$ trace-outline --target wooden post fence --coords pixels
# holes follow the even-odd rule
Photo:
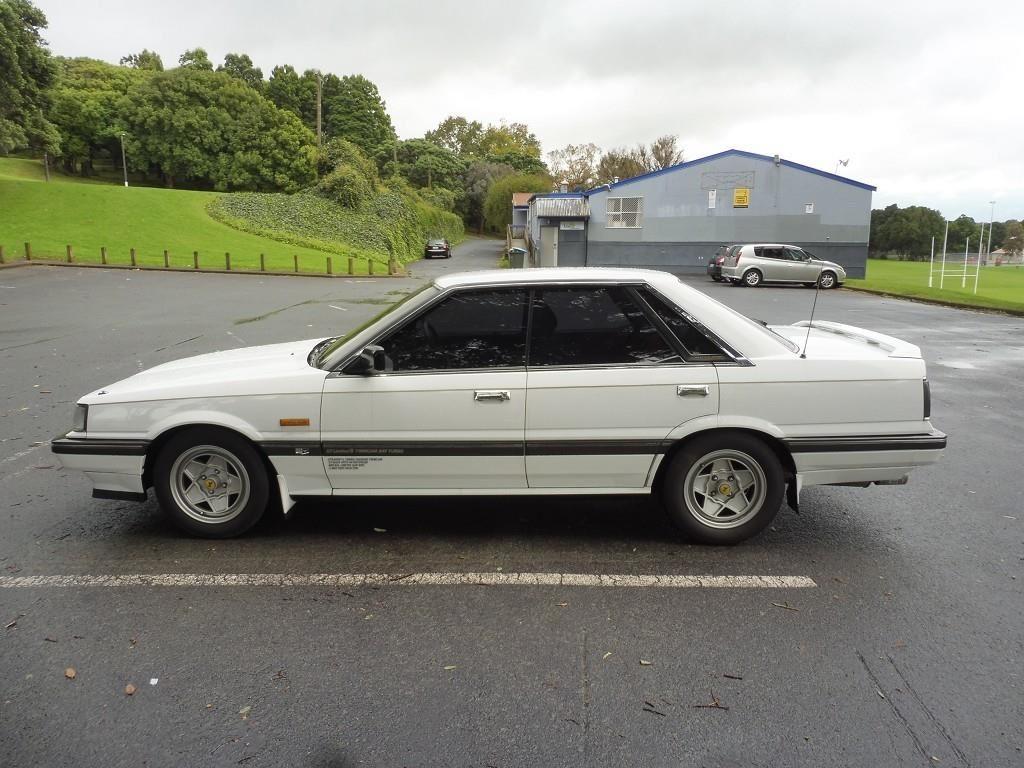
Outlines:
[[[397,261],[392,257],[389,261],[389,274],[393,276],[398,274],[398,270]]]
[[[231,271],[231,266],[230,253],[226,251],[225,256],[225,266],[227,271]]]
[[[354,275],[355,265],[355,261],[354,257],[348,257],[348,275]]]
[[[332,257],[328,256],[326,259],[326,274],[331,275],[333,270]]]
[[[107,250],[105,246],[100,248],[101,264],[106,266],[107,262]]]
[[[263,272],[265,271],[265,254],[261,253],[260,256],[260,271]]]
[[[0,244],[0,264],[5,264],[4,246]]]
[[[69,264],[73,263],[73,251],[72,247],[69,243],[66,247],[66,262]]]
[[[165,269],[170,267],[169,260],[169,254],[167,249],[164,249],[163,253],[164,267]]]
[[[32,261],[32,255],[31,246],[29,242],[25,242],[24,245],[25,253],[25,257],[26,261]]]
[[[374,276],[374,262],[371,258],[368,261],[368,275],[372,276],[373,274]]]
[[[294,272],[298,274],[299,270],[298,256],[296,253],[294,256],[293,254],[294,266]]]
[[[199,254],[198,250],[193,252],[193,257],[194,269],[199,270]]]
[[[132,267],[137,266],[136,253],[135,248],[130,248],[130,263]]]

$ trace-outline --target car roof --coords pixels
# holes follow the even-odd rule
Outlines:
[[[485,270],[440,276],[433,283],[440,289],[465,286],[501,284],[587,283],[601,282],[616,283],[630,283],[645,282],[653,285],[678,283],[678,279],[673,275],[662,271],[642,269],[591,267],[552,267],[548,268]]]
[[[782,247],[793,248],[797,249],[802,250],[802,247],[790,244],[778,243],[750,243],[748,244],[744,244],[744,246],[759,247]]]

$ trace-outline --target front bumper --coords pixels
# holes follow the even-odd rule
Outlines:
[[[52,441],[51,449],[64,468],[84,472],[94,486],[93,496],[99,498],[112,498],[136,500],[144,500],[146,496],[143,478],[146,456],[150,444],[149,440],[89,438],[63,436]]]

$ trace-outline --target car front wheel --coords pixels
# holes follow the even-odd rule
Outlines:
[[[753,436],[740,432],[720,432],[696,438],[674,456],[667,470],[662,487],[662,500],[672,522],[691,540],[699,543],[725,545],[737,544],[758,533],[768,526],[780,509],[785,488],[784,472],[776,455],[765,443]]]
[[[269,497],[269,483],[264,463],[255,448],[242,437],[230,431],[214,428],[193,428],[174,435],[157,455],[153,474],[155,491],[162,510],[177,527],[192,535],[208,538],[225,538],[240,535],[257,523],[267,509]]]
[[[823,289],[830,289],[836,287],[836,275],[832,272],[826,271],[821,273],[817,284]]]

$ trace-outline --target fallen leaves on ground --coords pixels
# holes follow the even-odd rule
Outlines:
[[[653,662],[641,658],[638,663],[642,666],[649,666],[653,664]]]
[[[72,667],[67,667],[64,672],[65,677],[70,680],[74,680],[77,675],[76,669]]]
[[[127,696],[131,696],[135,694],[137,690],[136,686],[129,682],[124,689],[124,694]]]

